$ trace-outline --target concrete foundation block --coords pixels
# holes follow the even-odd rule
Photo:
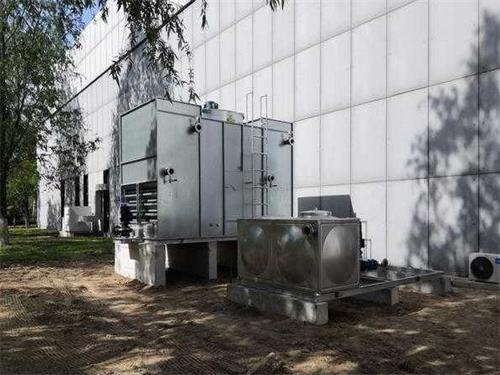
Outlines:
[[[114,241],[114,269],[115,273],[128,278],[134,279],[136,274],[137,263],[138,253],[138,244],[127,243],[119,241]]]
[[[128,278],[137,280],[146,284],[156,286],[161,285],[165,285],[166,280],[165,275],[165,249],[164,245],[157,244],[152,242],[138,243],[119,241],[115,241],[115,260],[114,269],[116,273]]]
[[[164,245],[158,245],[154,243],[147,243],[139,245],[140,259],[137,277],[138,280],[149,285],[166,285],[166,278],[164,265],[165,263],[165,249]]]
[[[383,304],[391,306],[395,305],[395,304],[399,303],[399,292],[398,288],[392,288],[390,289],[385,289],[364,294],[357,295],[351,298],[355,299]]]
[[[449,277],[440,278],[428,281],[423,281],[418,283],[407,285],[412,290],[428,294],[432,294],[436,296],[445,296],[452,292],[452,286],[451,281]]]
[[[227,299],[233,302],[243,305],[255,308],[263,312],[272,313],[287,316],[293,319],[317,325],[323,325],[328,323],[328,304],[325,302],[316,302],[308,301],[287,295],[262,289],[246,286],[239,283],[231,283],[227,289]]]

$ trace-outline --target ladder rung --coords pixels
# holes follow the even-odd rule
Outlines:
[[[263,217],[269,213],[269,194],[270,187],[264,177],[269,175],[269,123],[268,119],[263,117],[261,107],[261,117],[259,121],[253,121],[251,124],[251,147],[250,151],[251,161],[251,170],[246,172],[251,172],[251,180],[250,184],[252,189],[252,199],[251,203],[243,203],[252,207],[252,217],[260,217],[260,213],[256,215],[257,212],[262,210]],[[260,202],[253,199],[259,199],[260,194],[262,196]],[[267,100],[266,102],[266,113],[267,111]],[[261,104],[262,107],[262,99]]]

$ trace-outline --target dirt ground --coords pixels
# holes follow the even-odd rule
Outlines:
[[[401,292],[401,303],[393,307],[344,300],[332,308],[328,325],[319,327],[298,323],[279,316],[264,315],[252,309],[238,306],[224,299],[227,280],[208,282],[176,274],[168,274],[168,287],[151,288],[115,275],[111,263],[70,263],[66,262],[28,266],[11,266],[0,269],[0,288],[1,374],[28,373],[114,374],[119,373],[149,374],[166,373],[415,373],[498,373],[500,350],[499,325],[500,313],[498,292],[458,289],[449,297],[439,298],[408,291]]]

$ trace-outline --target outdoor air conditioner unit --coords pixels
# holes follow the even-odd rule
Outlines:
[[[500,281],[500,254],[480,253],[471,253],[469,256],[469,280],[497,283]]]

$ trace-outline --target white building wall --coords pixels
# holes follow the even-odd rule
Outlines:
[[[99,138],[100,142],[97,150],[88,155],[83,173],[88,174],[89,188],[88,194],[89,206],[95,209],[96,185],[103,183],[104,171],[110,169],[110,186],[115,186],[114,181],[118,181],[117,157],[118,153],[118,128],[119,114],[145,101],[150,97],[161,96],[160,90],[161,84],[157,77],[146,76],[138,53],[132,54],[132,69],[128,70],[126,65],[122,67],[123,77],[119,87],[108,73],[104,72],[128,44],[126,24],[123,13],[114,11],[112,1],[107,23],[102,22],[99,15],[85,27],[81,39],[82,48],[74,50],[74,60],[77,77],[73,80],[71,89],[76,96],[73,100],[77,103],[82,113],[87,131],[88,140]],[[60,211],[61,203],[61,192],[42,178],[39,186],[38,223],[42,228],[60,229],[61,223]],[[111,215],[116,219],[119,200],[119,192],[111,188]],[[66,181],[66,205],[74,204],[74,192],[73,181]],[[80,175],[80,202],[83,206],[83,177]]]
[[[500,187],[497,176],[500,171],[499,98],[490,96],[500,91],[500,41],[493,35],[500,31],[500,3],[496,1],[474,0],[288,0],[284,11],[273,12],[260,1],[237,1],[234,14],[229,1],[211,1],[208,5],[218,9],[223,22],[213,21],[219,31],[210,35],[198,32],[200,20],[193,12],[194,55],[218,55],[212,48],[219,46],[219,85],[199,86],[201,100],[217,97],[224,107],[245,112],[245,94],[254,91],[254,111],[257,116],[259,95],[267,94],[273,117],[295,122],[295,197],[350,193],[356,213],[368,222],[368,237],[372,239],[373,256],[386,257],[394,264],[435,267],[460,271],[466,270],[466,254],[471,251],[500,252],[500,216],[495,211],[500,208]],[[218,77],[208,60],[204,66],[195,66],[195,75]],[[486,189],[482,193],[478,180],[480,175]]]
[[[260,95],[267,95],[270,116],[295,122],[294,197],[317,195],[350,194],[355,212],[369,223],[367,237],[371,239],[373,257],[386,257],[394,264],[432,267],[461,272],[466,270],[466,254],[471,251],[500,252],[500,1],[490,0],[288,0],[284,10],[273,12],[260,0],[209,0],[208,30],[200,30],[199,3],[184,13],[188,40],[192,45],[196,85],[201,101],[217,100],[221,107],[245,112],[247,93],[254,92],[254,116],[258,116]],[[89,26],[85,41],[90,46],[80,52],[79,68],[88,77],[96,76],[118,51],[124,37],[123,19],[118,17],[105,27]],[[117,87],[108,78],[81,94],[81,103],[89,112],[89,125],[110,140],[116,108]],[[112,147],[104,147],[89,158],[89,172],[99,173]],[[182,56],[179,68],[187,76],[188,60]],[[186,93],[179,89],[178,98],[187,99]]]

